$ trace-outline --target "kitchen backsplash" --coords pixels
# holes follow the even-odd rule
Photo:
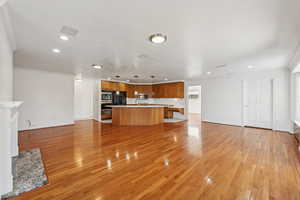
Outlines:
[[[143,104],[160,104],[173,105],[175,107],[180,108],[184,108],[185,106],[185,99],[175,98],[150,98],[146,100],[138,100],[138,103]],[[127,98],[127,104],[137,104],[136,98]]]

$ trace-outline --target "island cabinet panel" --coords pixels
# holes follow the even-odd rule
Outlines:
[[[164,108],[162,107],[147,107],[149,108],[141,107],[134,107],[136,108],[130,107],[113,107],[112,110],[112,124],[115,125],[121,125],[132,126],[130,125],[145,126],[149,125],[162,124],[164,121]]]

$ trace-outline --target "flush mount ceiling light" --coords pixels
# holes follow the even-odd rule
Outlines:
[[[102,69],[104,67],[102,66],[97,64],[93,64],[92,67],[95,69]]]
[[[210,73],[212,72],[207,72],[208,75],[212,74]]]
[[[152,43],[159,44],[166,42],[167,38],[168,37],[162,34],[158,33],[156,34],[154,34],[149,37],[149,39]]]
[[[247,67],[250,69],[252,69],[254,67],[250,65],[250,66]]]
[[[169,78],[164,78],[165,81],[169,80],[167,79]]]
[[[55,53],[60,53],[61,51],[59,49],[55,48],[51,50]]]
[[[59,38],[64,41],[68,41],[69,39],[69,37],[65,35],[60,35]]]

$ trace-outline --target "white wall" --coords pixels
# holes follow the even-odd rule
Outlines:
[[[92,119],[94,118],[93,111],[94,113],[94,94],[95,80],[91,79],[84,79],[81,81],[74,81],[75,86],[74,91],[74,118],[75,120]]]
[[[190,85],[202,85],[202,119],[205,121],[235,125],[242,125],[242,115],[243,111],[242,106],[242,81],[245,80],[260,79],[267,78],[274,79],[275,83],[275,97],[274,101],[276,109],[275,122],[276,127],[274,127],[276,130],[291,131],[291,122],[289,106],[290,102],[289,86],[290,82],[290,73],[288,69],[275,69],[277,70],[260,71],[234,75],[224,78],[215,78],[199,81],[190,82]]]
[[[4,7],[0,7],[0,89],[0,101],[12,101],[13,99],[13,49],[10,43],[8,34],[7,23],[8,25],[7,18],[7,12],[5,8]]]
[[[65,125],[74,123],[73,117],[74,117],[73,111],[74,107],[74,78],[72,75],[66,74],[43,71],[20,68],[14,68],[14,96],[15,100],[24,102],[20,110],[19,130],[23,130],[56,126]],[[31,121],[32,125],[30,127],[27,120]]]
[[[188,99],[188,100],[189,106],[188,104],[189,113],[193,113],[200,114],[201,112],[201,86],[190,86],[189,89],[189,95],[194,94],[198,95],[199,98],[197,99]]]
[[[234,125],[241,125],[242,123],[241,119],[242,113],[242,84],[241,80],[231,79],[218,79],[214,80],[210,80],[206,81],[202,84],[202,120],[204,121]]]

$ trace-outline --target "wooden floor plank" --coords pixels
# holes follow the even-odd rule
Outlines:
[[[40,148],[42,153],[49,181],[48,185],[23,194],[11,199],[41,200],[45,199],[66,200],[103,200],[126,199],[130,200],[153,199],[187,200],[200,199],[207,200],[264,199],[300,199],[300,164],[296,141],[293,136],[287,133],[260,129],[239,127],[208,123],[202,123],[199,116],[193,114],[187,122],[173,123],[144,127],[113,126],[90,120],[76,122],[74,126],[68,126],[26,131],[20,132],[20,150],[35,148]]]

